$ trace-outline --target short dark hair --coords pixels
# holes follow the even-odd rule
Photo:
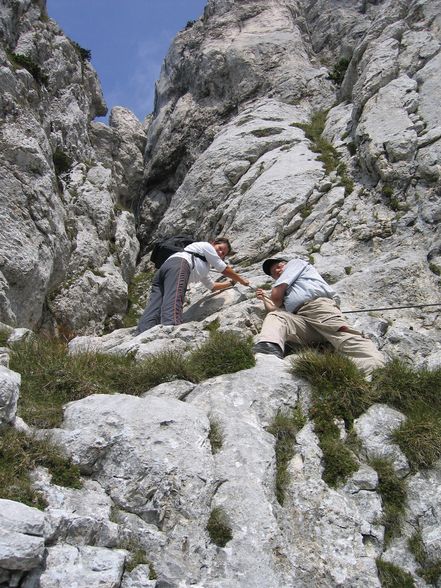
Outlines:
[[[228,252],[226,253],[230,254],[232,251],[232,247],[230,242],[228,238],[224,237],[219,237],[217,238],[216,238],[211,242],[213,245],[218,244],[226,244],[228,248]]]
[[[263,262],[262,268],[265,274],[271,276],[271,270],[272,266],[280,262],[285,262],[285,264],[287,260],[283,258],[270,258]]]

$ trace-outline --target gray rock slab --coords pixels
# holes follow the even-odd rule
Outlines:
[[[152,397],[140,398],[124,395],[95,395],[67,405],[62,430],[56,430],[57,439],[86,473],[93,474],[119,507],[138,514],[147,521],[160,525],[171,525],[175,516],[183,516],[179,503],[185,512],[199,513],[210,496],[212,460],[208,445],[208,421],[204,413],[197,408],[176,400]],[[168,504],[174,505],[172,513],[169,509]]]
[[[15,501],[4,499],[0,499],[0,524],[3,529],[8,529],[20,533],[40,537],[44,536],[45,514],[40,510]]]
[[[15,418],[17,409],[17,404],[19,396],[21,380],[20,374],[10,370],[6,367],[0,365],[0,427],[13,422]]]
[[[0,530],[0,568],[8,570],[30,570],[42,562],[45,551],[45,547],[44,538],[22,533],[3,527]]]
[[[401,425],[405,420],[405,416],[400,412],[385,405],[376,404],[372,406],[362,415],[354,421],[354,428],[363,446],[363,449],[369,459],[378,458],[386,459],[391,461],[397,474],[402,478],[409,473],[409,465],[405,456],[397,445],[391,441],[391,433]]]
[[[127,552],[120,550],[112,550],[96,547],[87,546],[81,547],[60,544],[48,548],[48,552],[45,569],[39,580],[41,588],[64,588],[68,586],[75,586],[79,588],[120,588],[124,565]]]
[[[83,480],[83,487],[79,489],[68,488],[52,484],[49,473],[44,468],[38,468],[32,476],[33,485],[44,497],[47,503],[45,511],[45,539],[52,544],[56,542],[62,542],[77,545],[92,545],[104,547],[117,547],[119,539],[119,530],[118,525],[110,520],[113,503],[109,497],[97,482],[87,479]]]

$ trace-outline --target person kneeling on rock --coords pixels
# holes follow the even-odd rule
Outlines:
[[[271,258],[264,262],[262,268],[264,272],[276,280],[269,299],[262,288],[256,290],[257,299],[262,300],[268,313],[263,323],[261,332],[253,349],[255,353],[273,354],[283,360],[285,342],[292,342],[298,344],[314,344],[327,341],[338,351],[348,356],[366,377],[370,377],[371,372],[385,364],[384,358],[371,340],[365,337],[358,331],[349,326],[338,306],[338,296],[312,265],[300,259],[288,260],[281,258]]]
[[[154,276],[149,302],[138,324],[138,333],[141,333],[159,324],[166,325],[180,325],[183,321],[182,317],[185,294],[189,282],[201,282],[212,292],[223,290],[237,282],[248,287],[249,281],[238,274],[229,266],[225,263],[224,259],[231,251],[231,244],[227,238],[219,237],[210,242],[195,242],[188,245],[185,249],[170,256],[161,266]],[[226,282],[213,282],[208,275],[211,268],[219,272],[231,280]]]

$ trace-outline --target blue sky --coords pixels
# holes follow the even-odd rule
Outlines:
[[[109,111],[114,106],[124,106],[131,109],[141,120],[153,110],[154,86],[159,76],[161,64],[176,33],[184,28],[189,20],[195,20],[201,16],[207,0],[47,0],[48,15],[57,22],[67,36],[92,53],[91,61],[98,74]]]

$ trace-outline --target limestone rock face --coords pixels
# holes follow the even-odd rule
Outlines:
[[[45,553],[44,528],[45,515],[37,509],[9,500],[1,499],[0,504],[0,576],[2,583],[11,586],[16,585],[26,572],[34,569],[43,562]]]
[[[75,332],[102,331],[104,324],[122,315],[127,305],[127,283],[132,276],[139,246],[135,236],[133,215],[126,213],[120,222],[121,205],[127,207],[135,196],[142,176],[142,154],[145,134],[141,123],[126,109],[117,109],[110,127],[91,121],[107,112],[95,72],[87,59],[87,52],[65,36],[55,22],[48,18],[44,0],[16,2],[6,0],[0,8],[0,79],[2,94],[0,101],[2,148],[0,158],[2,185],[0,201],[2,221],[0,233],[0,320],[13,325],[35,328],[42,325],[53,331],[58,325]],[[77,316],[80,303],[90,308],[90,313]],[[93,275],[104,275],[104,287]]]
[[[298,255],[311,259],[341,295],[347,310],[438,302],[441,264],[439,253],[439,118],[438,83],[440,34],[437,2],[338,2],[227,2],[211,0],[200,19],[177,36],[166,58],[157,87],[155,113],[147,134],[145,192],[139,204],[139,234],[144,251],[155,236],[184,230],[204,239],[223,233],[232,238],[235,255],[232,260],[261,272],[255,262],[271,254]],[[387,312],[391,336],[382,339],[382,347],[393,355],[398,345],[393,325],[410,330],[420,341],[411,352],[401,336],[402,353],[430,366],[438,363],[441,341],[436,309]],[[317,138],[317,112],[322,113],[324,124],[321,140],[327,142],[327,156]]]
[[[172,195],[182,183],[186,173],[199,155],[204,152],[228,122],[235,119],[247,103],[252,103],[261,97],[273,97],[278,104],[302,105],[309,114],[312,99],[317,108],[329,108],[333,101],[333,88],[327,77],[327,71],[318,60],[314,59],[309,42],[302,34],[306,29],[302,5],[296,1],[268,2],[252,0],[226,3],[218,0],[210,0],[205,9],[204,16],[190,27],[178,34],[165,60],[157,87],[154,117],[148,133],[146,171],[147,192],[143,198],[140,213],[141,218],[140,233],[143,241],[147,243],[158,219],[168,206]],[[231,188],[252,164],[268,150],[268,142],[277,147],[286,146],[289,136],[276,137],[282,132],[283,124],[277,124],[278,112],[276,103],[274,112],[266,111],[273,124],[250,124],[251,128],[238,129],[230,139],[222,152],[226,154],[236,141],[236,153],[250,137],[256,145],[253,154],[241,151],[237,169],[243,170],[226,172]],[[212,201],[225,205],[229,192],[218,194],[216,189],[212,195]],[[247,122],[247,113],[236,122],[238,126]],[[258,146],[254,137],[264,137]],[[230,155],[221,167],[230,165]],[[285,125],[296,121],[296,117],[285,121]],[[205,226],[198,233],[203,234],[207,230]],[[218,211],[212,217],[218,220]]]
[[[427,308],[421,305],[439,302],[441,266],[441,102],[441,0],[208,0],[203,16],[178,34],[166,57],[157,86],[155,112],[142,124],[127,108],[113,108],[108,125],[93,119],[105,113],[105,103],[86,52],[68,39],[49,17],[43,0],[4,0],[0,7],[0,213],[0,330],[9,347],[0,349],[0,426],[31,430],[16,414],[21,378],[7,367],[13,346],[39,329],[74,337],[69,346],[71,354],[93,351],[144,358],[165,351],[189,352],[206,341],[213,327],[254,337],[259,331],[265,313],[250,289],[239,286],[212,295],[195,285],[188,290],[183,324],[176,327],[160,325],[144,333],[121,327],[134,277],[150,269],[148,257],[152,241],[161,233],[192,232],[200,240],[227,233],[233,243],[232,264],[256,287],[271,283],[261,270],[261,260],[271,255],[309,259],[338,292],[350,323],[375,341],[389,359],[396,356],[424,369],[441,367],[441,335],[438,306]],[[376,558],[392,562],[411,574],[417,586],[425,585],[407,541],[418,531],[429,558],[439,559],[441,518],[440,464],[416,474],[390,435],[405,421],[405,415],[384,405],[374,405],[353,423],[360,443],[356,470],[341,487],[332,488],[323,480],[324,456],[311,420],[296,435],[283,507],[275,497],[276,440],[267,430],[277,412],[310,407],[310,386],[292,374],[290,361],[258,354],[255,368],[201,382],[167,382],[136,397],[120,394],[87,397],[66,405],[64,423],[49,435],[81,469],[84,485],[80,490],[58,487],[43,467],[32,473],[33,483],[47,502],[44,513],[9,500],[0,504],[0,584],[27,588],[60,586],[255,588],[305,587],[379,587]],[[377,458],[387,458],[406,485],[408,498],[400,536],[386,542],[379,477],[370,462]],[[223,510],[233,535],[223,548],[214,544],[206,528],[212,511]],[[222,448],[215,451],[210,438],[216,426],[222,432]],[[129,559],[140,551],[144,555],[132,571]]]

